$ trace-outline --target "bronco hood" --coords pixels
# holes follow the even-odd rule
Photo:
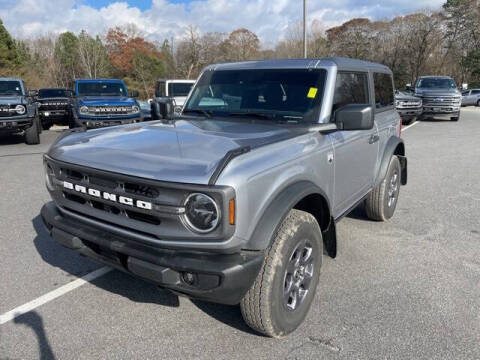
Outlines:
[[[81,106],[123,106],[121,105],[127,106],[131,106],[136,105],[136,101],[134,99],[126,97],[110,96],[111,97],[104,96],[106,97],[94,96],[85,96],[79,98],[78,103]]]
[[[25,104],[24,98],[21,96],[0,96],[0,105],[12,105]]]
[[[162,181],[202,184],[207,184],[218,165],[228,151],[247,146],[253,148],[294,137],[306,133],[305,128],[284,127],[274,124],[258,123],[235,121],[193,120],[179,120],[172,124],[165,124],[160,121],[101,129],[84,132],[73,133],[54,143],[47,154],[53,158],[65,162],[122,174]]]

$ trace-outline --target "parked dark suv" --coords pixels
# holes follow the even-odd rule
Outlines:
[[[0,134],[8,134],[23,133],[26,144],[40,144],[40,139],[39,135],[41,131],[40,121],[38,116],[36,103],[33,98],[37,95],[37,91],[26,91],[23,81],[19,78],[0,78]]]
[[[74,127],[95,128],[134,123],[143,121],[143,116],[139,104],[135,99],[138,95],[138,91],[128,91],[124,82],[119,79],[77,79],[75,85],[75,97],[73,109],[73,124],[69,127]]]
[[[48,130],[53,124],[66,125],[70,124],[72,113],[72,96],[73,94],[71,90],[62,88],[44,88],[39,90],[37,99],[38,111],[43,130]]]

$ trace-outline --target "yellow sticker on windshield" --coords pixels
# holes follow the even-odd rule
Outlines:
[[[318,89],[316,88],[311,87],[309,90],[308,94],[307,95],[308,98],[313,98],[311,99],[315,98],[318,91]]]

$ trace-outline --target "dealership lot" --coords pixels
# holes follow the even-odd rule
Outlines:
[[[340,250],[336,260],[325,257],[318,294],[307,321],[294,333],[285,339],[275,340],[256,335],[244,324],[238,308],[199,302],[177,297],[152,285],[117,271],[110,271],[75,289],[47,299],[45,304],[0,325],[0,358],[56,358],[60,359],[121,358],[260,358],[305,359],[338,358],[472,359],[480,357],[480,179],[480,110],[466,107],[459,122],[427,121],[416,123],[404,132],[409,162],[409,185],[402,188],[396,215],[387,224],[368,221],[360,208],[338,224]],[[47,294],[57,294],[65,285],[102,267],[58,245],[48,238],[39,218],[40,207],[50,199],[44,185],[42,154],[59,134],[57,130],[42,133],[42,145],[25,146],[21,138],[0,138],[0,243],[3,275],[0,285],[0,316]]]

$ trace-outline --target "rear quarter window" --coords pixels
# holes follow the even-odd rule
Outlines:
[[[367,73],[341,72],[337,74],[333,105],[333,112],[343,106],[350,104],[369,104],[368,85],[368,80]]]
[[[375,102],[376,108],[380,110],[383,109],[393,107],[394,103],[394,99],[393,80],[391,74],[378,73],[374,73]]]

